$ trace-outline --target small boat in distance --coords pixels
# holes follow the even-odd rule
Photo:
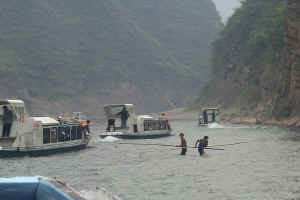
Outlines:
[[[32,177],[16,177],[0,178],[0,195],[1,199],[10,200],[51,200],[87,200],[65,183],[60,180],[56,178],[52,178],[37,176]]]
[[[2,120],[0,120],[0,131],[2,131],[0,138],[0,158],[7,157],[30,156],[36,156],[47,155],[53,153],[62,152],[86,148],[90,140],[90,135],[85,135],[81,125],[81,121],[72,118],[68,119],[58,118],[57,120],[49,117],[30,117],[26,111],[24,103],[22,100],[2,100],[0,103],[0,118],[3,117],[3,109],[2,108],[6,106],[13,114],[13,120],[9,135],[3,135],[3,127],[4,125]]]
[[[159,119],[155,119],[148,115],[136,115],[132,104],[111,104],[109,105],[105,105],[104,109],[107,120],[107,127],[105,133],[100,134],[100,138],[104,138],[108,136],[111,136],[123,139],[150,139],[171,136],[171,129],[169,125],[168,120]]]
[[[217,120],[217,116],[220,112],[219,108],[204,108],[203,107],[202,112],[199,113],[198,122],[198,126],[206,126],[211,123],[215,123]]]

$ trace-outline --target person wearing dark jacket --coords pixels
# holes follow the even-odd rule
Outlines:
[[[198,140],[197,140],[195,144],[195,148],[198,148],[199,155],[202,156],[204,154],[205,144],[205,140],[204,139],[200,139]]]
[[[209,137],[208,136],[204,136],[203,141],[204,139],[204,147],[208,147],[208,141]]]
[[[129,116],[129,114],[124,105],[123,108],[123,109],[117,114],[121,116],[121,128],[126,128],[126,124]]]
[[[187,143],[184,137],[184,135],[185,134],[181,133],[180,132],[179,137],[180,135],[181,145],[176,145],[177,147],[181,147],[182,149],[180,155],[185,155],[187,150]]]
[[[208,136],[204,136],[203,139],[201,139],[197,140],[195,144],[195,148],[198,148],[199,155],[202,156],[204,153],[205,148],[208,147]]]
[[[9,137],[11,129],[13,122],[14,117],[13,113],[10,109],[9,110],[7,106],[3,106],[3,115],[2,119],[3,125],[2,137]]]

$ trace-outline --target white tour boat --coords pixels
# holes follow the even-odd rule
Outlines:
[[[159,119],[155,119],[148,115],[136,115],[132,104],[112,104],[110,105],[106,105],[104,108],[107,120],[107,125],[106,132],[101,134],[100,137],[104,138],[108,136],[111,136],[124,139],[150,139],[164,137],[171,135],[171,128],[169,124],[168,120]]]
[[[2,100],[0,103],[0,119],[3,119],[3,107],[5,106],[12,111],[14,117],[9,136],[3,134],[3,120],[0,120],[0,158],[4,157],[27,156],[25,155],[34,156],[45,155],[49,154],[85,148],[88,144],[90,139],[90,135],[85,135],[81,125],[81,121],[76,119],[65,120],[61,118],[58,120],[48,117],[30,117],[26,111],[24,103],[22,100]]]

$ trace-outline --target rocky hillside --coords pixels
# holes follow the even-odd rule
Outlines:
[[[214,72],[214,79],[204,88],[202,96],[198,99],[199,104],[219,105],[226,110],[227,117],[231,118],[240,117],[253,117],[259,121],[278,120],[286,120],[297,119],[300,115],[299,95],[300,65],[298,57],[300,44],[298,39],[300,26],[299,22],[300,16],[300,2],[291,0],[287,1],[283,0],[247,0],[242,3],[242,7],[236,11],[234,15],[229,19],[228,23],[214,44],[212,61]]]
[[[210,75],[209,62],[209,49],[211,44],[221,27],[220,20],[215,7],[211,0],[102,0],[29,0],[25,1],[12,0],[1,2],[0,11],[0,98],[20,98],[25,100],[32,114],[40,114],[76,111],[84,111],[95,117],[101,113],[103,104],[112,103],[135,103],[140,112],[157,111],[183,105],[195,97],[198,89],[208,80]]]

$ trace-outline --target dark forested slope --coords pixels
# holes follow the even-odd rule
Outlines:
[[[214,77],[204,90],[198,101],[203,104],[219,105],[233,112],[235,116],[253,116],[261,120],[276,118],[286,117],[292,114],[285,106],[291,103],[286,99],[282,102],[282,98],[287,88],[286,81],[290,79],[291,73],[286,65],[286,53],[288,49],[285,38],[287,23],[287,13],[288,1],[282,0],[245,0],[242,5],[229,20],[226,26],[214,44],[212,60]]]
[[[211,0],[191,0],[177,1],[165,0],[161,1],[153,0],[121,0],[29,0],[25,1],[11,0],[1,2],[0,11],[0,98],[20,98],[26,101],[33,113],[39,113],[81,110],[98,115],[94,112],[102,109],[102,105],[106,103],[136,103],[140,111],[156,111],[182,105],[194,96],[198,89],[209,77],[208,60],[208,55],[210,44],[215,37],[220,27],[220,19]]]

